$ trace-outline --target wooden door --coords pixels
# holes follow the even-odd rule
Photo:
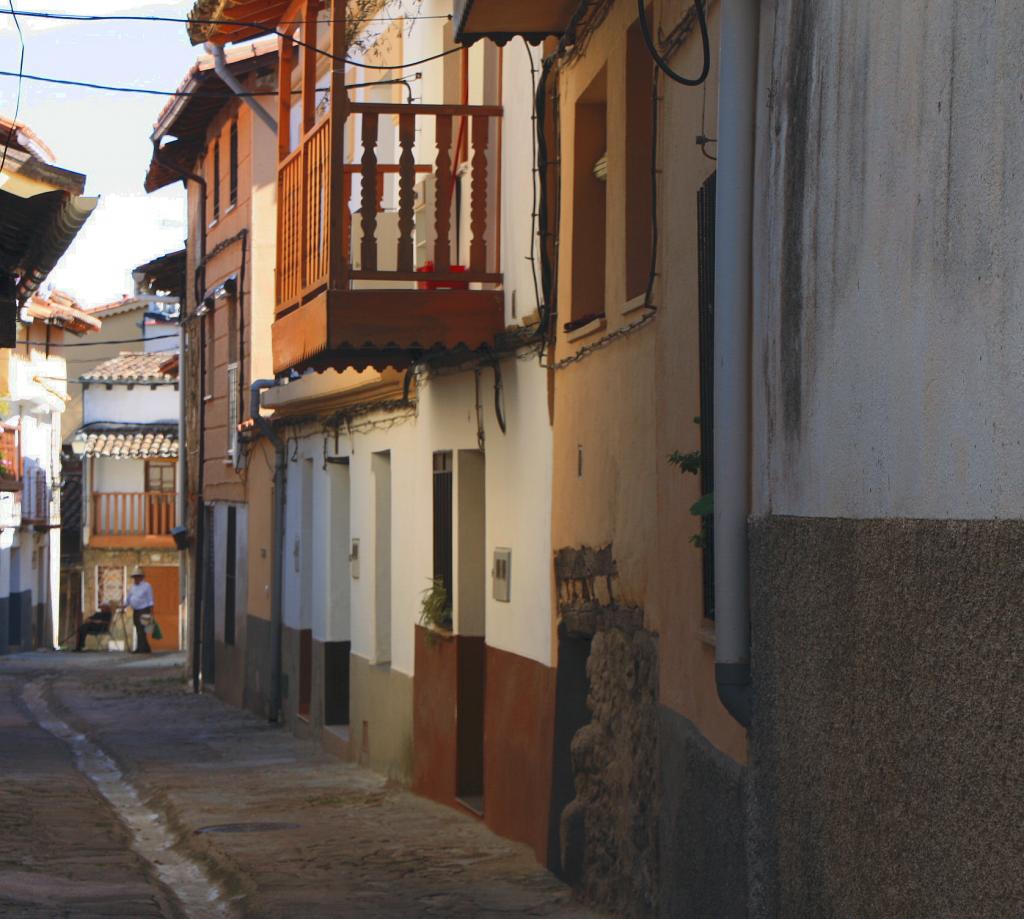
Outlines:
[[[156,651],[178,650],[180,646],[179,609],[179,568],[175,566],[146,566],[144,570],[146,578],[152,586],[154,597],[154,615],[159,623],[163,636],[159,641],[150,636],[150,646]]]

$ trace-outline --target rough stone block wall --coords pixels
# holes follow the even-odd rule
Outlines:
[[[619,605],[614,596],[616,572],[611,547],[560,550],[555,559],[562,625],[569,636],[590,638],[590,653],[587,664],[591,721],[577,732],[570,743],[576,795],[561,814],[561,870],[586,899],[621,916],[648,916],[656,912],[658,883],[658,709],[658,637],[643,628],[643,610]]]

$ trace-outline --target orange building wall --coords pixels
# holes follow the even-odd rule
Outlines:
[[[698,450],[699,378],[697,304],[696,204],[698,188],[715,167],[693,139],[702,132],[714,137],[717,73],[713,68],[707,93],[662,81],[660,93],[659,261],[652,299],[659,310],[646,325],[554,374],[553,547],[600,547],[612,543],[617,570],[616,601],[644,608],[646,628],[659,634],[659,702],[691,719],[712,743],[741,762],[746,759],[746,736],[718,702],[714,679],[713,626],[703,616],[700,552],[688,540],[699,528],[688,507],[700,496],[697,476],[684,476],[666,461],[672,451]],[[628,31],[637,16],[635,4],[619,0],[587,42],[585,54],[565,67],[559,80],[562,146],[559,329],[556,357],[561,359],[640,319],[646,311],[627,299],[627,228],[636,217],[626,190],[638,195],[638,182],[628,167],[629,145],[626,87]],[[574,238],[592,228],[573,224],[576,104],[604,70],[606,79],[608,179],[606,187],[605,251],[582,253],[576,271],[606,264],[603,292],[587,291],[587,302],[573,303]],[[606,319],[574,342],[560,327],[569,319],[603,310]],[[689,40],[673,62],[687,73],[698,72],[701,64],[700,41]],[[717,48],[718,5],[710,6],[711,47]],[[655,21],[673,24],[678,12],[665,5]],[[589,154],[579,168],[593,169]]]

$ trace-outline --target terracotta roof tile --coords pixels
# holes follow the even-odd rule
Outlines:
[[[60,326],[76,334],[98,331],[101,327],[101,320],[91,315],[83,309],[72,296],[54,289],[46,297],[36,293],[27,302],[27,313],[34,318]]]
[[[117,357],[109,359],[81,376],[79,381],[94,383],[165,383],[177,380],[176,367],[171,359],[177,353],[165,352],[142,353],[138,352],[122,352]]]
[[[85,448],[85,455],[136,459],[177,458],[179,445],[177,431],[173,428],[155,428],[151,426],[142,426],[138,428],[120,428],[115,431],[96,431],[88,433]]]

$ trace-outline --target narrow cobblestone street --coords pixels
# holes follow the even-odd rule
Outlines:
[[[0,659],[0,766],[6,781],[0,791],[0,914],[6,917],[356,916],[361,917],[461,916],[593,916],[573,901],[569,890],[541,868],[527,849],[495,836],[475,820],[418,798],[369,771],[341,762],[252,715],[229,708],[211,696],[188,693],[180,654],[134,659],[116,655],[34,653]]]

